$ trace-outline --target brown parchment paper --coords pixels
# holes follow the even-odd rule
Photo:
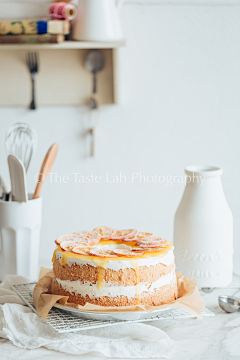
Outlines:
[[[182,273],[177,273],[177,280],[179,295],[178,299],[170,303],[158,306],[141,305],[118,307],[104,307],[88,303],[82,306],[67,302],[68,296],[55,295],[50,293],[51,285],[53,277],[53,271],[45,268],[41,268],[39,278],[39,280],[34,289],[33,296],[33,303],[39,315],[45,320],[51,308],[58,302],[63,305],[77,308],[82,311],[103,312],[109,311],[110,312],[114,312],[119,311],[124,312],[144,310],[148,313],[150,313],[155,310],[169,308],[182,309],[199,318],[202,318],[201,311],[205,312],[205,305],[204,300],[200,294],[198,289],[196,280],[191,277],[185,278]]]

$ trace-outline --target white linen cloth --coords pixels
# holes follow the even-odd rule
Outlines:
[[[59,351],[63,353],[79,355],[95,352],[102,356],[113,358],[158,358],[169,359],[173,353],[174,343],[165,332],[153,326],[141,323],[123,324],[116,325],[103,328],[67,333],[57,333],[41,318],[28,307],[22,301],[10,287],[13,285],[30,282],[26,278],[19,276],[8,275],[0,286],[0,318],[0,337],[10,340],[15,346],[25,349],[35,349],[44,347],[50,350]]]

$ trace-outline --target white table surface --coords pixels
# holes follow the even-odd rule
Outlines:
[[[211,293],[202,293],[205,300],[206,307],[215,313],[215,317],[207,317],[202,320],[192,319],[164,320],[160,321],[148,322],[148,324],[159,328],[166,332],[175,342],[175,351],[171,359],[184,360],[223,360],[240,359],[240,311],[234,313],[228,314],[219,308],[218,303],[218,295],[222,294],[231,295],[237,291],[236,287],[240,287],[240,278],[235,276],[231,285],[236,288],[220,289],[216,289]],[[7,340],[0,338],[0,359],[23,360],[31,359],[56,360],[62,359],[67,360],[79,358],[89,360],[95,360],[102,359],[96,354],[85,356],[68,355],[48,350],[44,348],[33,350],[26,350],[18,348],[13,345]],[[240,292],[235,296],[240,296]]]

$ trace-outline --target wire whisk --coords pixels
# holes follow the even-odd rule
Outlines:
[[[25,123],[16,123],[7,131],[5,139],[5,146],[7,155],[13,155],[22,161],[25,167],[26,173],[30,163],[37,146],[38,139],[36,131],[33,127]]]

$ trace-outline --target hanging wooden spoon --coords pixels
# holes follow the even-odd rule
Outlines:
[[[38,178],[38,182],[36,186],[34,194],[32,198],[33,199],[40,197],[40,195],[44,181],[45,181],[51,169],[56,157],[58,151],[58,147],[59,147],[57,143],[54,143],[49,149],[46,155],[42,164],[40,172]]]

